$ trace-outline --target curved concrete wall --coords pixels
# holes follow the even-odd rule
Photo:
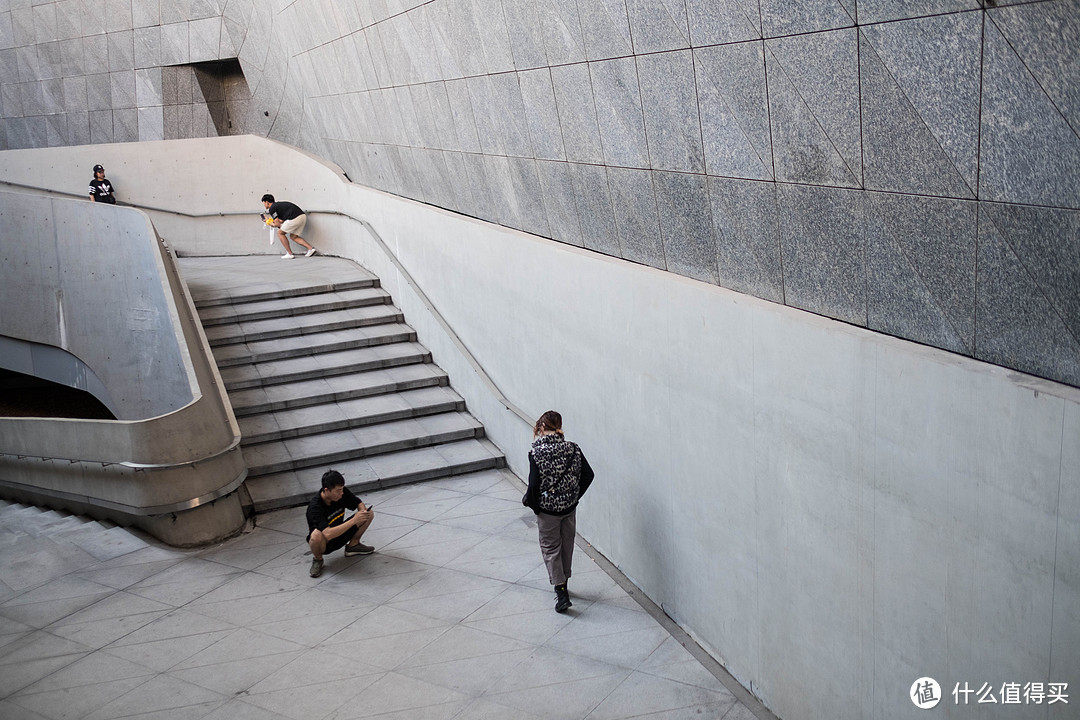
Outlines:
[[[222,131],[252,133],[282,140],[334,160],[357,182],[466,214],[1043,377],[1080,385],[1080,103],[1080,1],[854,0],[399,0],[388,2],[229,0],[191,3],[115,0],[92,12],[74,0],[35,0],[0,9],[1,146],[13,148],[202,136]],[[190,65],[237,57],[245,77],[226,98],[220,90],[202,89]]]
[[[160,165],[186,156],[213,183],[207,212],[250,209],[250,217],[178,219],[172,242],[183,252],[270,252],[250,200],[268,189],[313,211],[339,211],[371,225],[507,396],[533,416],[554,406],[564,413],[568,435],[582,444],[599,476],[579,512],[579,529],[776,713],[789,720],[909,717],[918,713],[906,695],[914,679],[929,674],[949,692],[955,683],[1080,681],[1080,391],[710,285],[465,217],[344,182],[337,170],[269,141],[247,138],[0,153],[4,178],[64,182],[93,154],[109,154],[139,192],[169,195],[149,181]],[[308,238],[323,251],[355,259],[376,273],[516,471],[525,474],[530,427],[498,403],[425,304],[360,222],[345,216],[313,212]],[[188,172],[178,172],[171,209],[199,207],[202,188],[183,182]],[[1068,718],[1072,705],[1038,706],[1041,716]]]
[[[9,496],[137,524],[173,544],[198,544],[236,532],[244,520],[236,494],[212,507],[208,503],[234,491],[246,473],[238,446],[239,431],[226,400],[202,330],[173,263],[144,212],[83,201],[3,191],[0,195],[0,221],[8,239],[0,249],[0,335],[20,341],[0,343],[0,366],[18,369],[26,359],[28,343],[52,346],[72,354],[98,378],[117,421],[0,417],[0,491]]]

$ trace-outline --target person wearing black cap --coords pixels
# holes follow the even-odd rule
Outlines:
[[[263,216],[266,222],[277,229],[278,237],[286,252],[281,258],[286,259],[293,259],[290,243],[290,239],[308,250],[304,256],[311,257],[318,251],[298,234],[304,229],[306,222],[306,215],[302,209],[293,203],[285,201],[276,201],[272,194],[264,194],[261,199],[263,205],[267,212]]]
[[[105,172],[103,166],[99,164],[93,167],[94,178],[90,181],[89,188],[89,197],[92,202],[100,202],[110,204],[116,204],[116,200],[114,196],[114,189],[110,182],[105,177]]]

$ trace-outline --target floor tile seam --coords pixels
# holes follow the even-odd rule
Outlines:
[[[164,675],[170,675],[191,670],[201,670],[214,667],[230,665],[240,662],[246,662],[255,658],[250,657],[236,658],[229,660],[177,667],[182,663],[200,654],[196,653],[190,657],[178,663],[167,670],[158,673]],[[296,654],[298,658],[313,648],[303,647],[280,652],[259,653],[257,659],[270,658]],[[290,663],[286,662],[285,664],[271,671],[254,683],[260,682]],[[215,692],[221,692],[202,685],[197,682],[190,680],[182,680]],[[200,653],[213,647],[213,643]]]
[[[9,599],[9,601],[0,606],[0,616],[12,621],[19,622],[16,618],[11,617],[4,611],[16,608],[26,608],[30,606],[76,600],[90,596],[88,595],[60,597],[41,600],[34,600],[26,602],[11,603],[12,600],[21,599],[21,595],[16,591],[16,596]],[[102,591],[95,594],[106,596],[116,591],[110,588],[106,591]],[[48,581],[34,588],[35,591],[49,584],[52,581]],[[98,598],[89,604],[94,604],[103,598]]]
[[[57,673],[88,656],[91,652],[75,653],[80,656],[54,669],[43,678],[39,677],[26,681],[26,683],[13,690],[9,691],[6,695],[0,696],[0,700],[12,700],[20,695],[22,691]],[[69,657],[68,655],[60,655],[43,658],[34,658],[30,660],[24,660],[23,663],[45,660],[51,660]],[[23,696],[28,697],[40,693],[29,693]]]
[[[710,704],[712,703],[697,703],[691,702],[684,705],[675,705],[635,715],[621,716],[619,720],[633,720],[633,718],[648,718],[657,714],[674,711]],[[634,669],[609,693],[598,703],[593,707],[585,717],[587,720],[605,701],[613,696],[625,685],[630,682],[634,676],[639,670]],[[730,698],[733,703],[739,702],[729,693]],[[670,680],[667,678],[661,678],[659,679]]]
[[[675,665],[692,662],[696,662],[700,666],[700,662],[697,662],[692,656],[689,660],[678,661],[657,666],[647,666],[639,665],[633,670],[636,672],[649,675],[658,679],[717,694],[723,694],[738,703],[738,700],[723,684],[718,681],[720,689],[716,690],[689,682],[659,674],[655,671]]]
[[[157,637],[153,639],[137,642],[122,644],[116,642],[125,638],[119,638],[115,641],[109,643],[98,649],[115,657],[119,657],[110,651],[122,648],[131,648],[158,643],[168,642],[197,637],[214,635],[226,633],[219,638],[213,641],[209,647],[231,636],[242,628],[238,626],[232,626],[228,628],[221,628],[214,630],[188,633],[163,637]],[[203,615],[204,618],[225,622],[217,618],[212,618]],[[178,660],[174,665],[187,659]]]
[[[144,677],[143,681],[117,696],[105,700],[91,710],[87,715],[95,713],[111,703],[116,701],[145,684],[154,678],[159,673],[155,673]],[[19,703],[14,695],[7,698],[0,698],[8,700],[31,712],[37,713],[38,712]],[[48,693],[57,693],[57,688],[40,693],[30,694],[22,696],[27,698]],[[109,682],[119,682],[125,678],[120,678]],[[78,688],[64,688],[64,690],[76,689]],[[125,716],[116,716],[117,720]]]
[[[23,695],[34,695],[47,693],[53,693],[59,690],[71,690],[98,685],[104,682],[110,682],[141,677],[149,677],[158,674],[159,672],[117,656],[104,652],[102,648],[86,654],[83,660],[100,653],[113,658],[127,662],[137,668],[141,668],[145,670],[141,675],[126,675],[105,680],[97,679],[89,680],[75,684],[66,685],[62,687],[56,686],[51,686],[45,689],[29,693],[24,691],[35,685],[41,684],[58,673],[74,665],[74,662],[61,668],[47,676],[37,680],[8,696]]]
[[[191,685],[205,689],[192,683],[169,676],[167,672],[158,672],[154,676],[116,697],[106,702],[93,711],[91,715],[100,711],[111,704],[120,701],[146,684],[160,677],[167,677]],[[219,691],[207,690],[218,696],[217,700],[177,705],[157,709],[149,712],[163,713],[184,708],[215,703],[224,704],[229,698]],[[133,717],[147,714],[147,710],[139,708],[134,712],[110,715],[108,720],[123,720],[123,718]],[[214,711],[210,709],[207,714]]]
[[[125,621],[150,615],[158,616],[147,620],[143,624],[133,628],[130,632],[125,634],[125,636],[142,628],[158,619],[167,615],[175,608],[170,608],[110,617],[102,617],[89,620],[81,620],[59,624],[62,620],[59,620],[47,627],[53,627],[57,629],[75,627],[101,623],[107,623],[121,621]]]
[[[519,688],[512,690],[482,695],[481,697],[504,706],[519,709],[514,706],[499,702],[496,698],[500,696],[517,694],[526,690],[539,690],[545,688],[555,688],[569,683],[613,677],[622,675],[623,679],[615,687],[619,687],[633,673],[633,669],[622,666],[612,665],[617,668],[616,672],[577,677],[572,679]],[[585,718],[594,711],[599,702],[581,716]],[[603,698],[609,697],[610,693]]]

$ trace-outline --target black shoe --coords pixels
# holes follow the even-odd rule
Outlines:
[[[358,555],[368,555],[373,553],[374,547],[366,545],[362,543],[358,543],[355,545],[345,547],[344,554],[346,557],[350,557]]]
[[[563,613],[572,605],[566,584],[555,586],[556,597],[555,610],[558,613]]]

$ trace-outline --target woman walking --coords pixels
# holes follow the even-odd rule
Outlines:
[[[560,613],[565,612],[571,605],[566,581],[570,578],[576,528],[576,506],[592,482],[595,474],[578,446],[564,438],[561,415],[555,411],[546,411],[534,425],[534,442],[529,453],[530,469],[528,489],[521,502],[536,513],[541,552],[556,595],[555,610]]]

